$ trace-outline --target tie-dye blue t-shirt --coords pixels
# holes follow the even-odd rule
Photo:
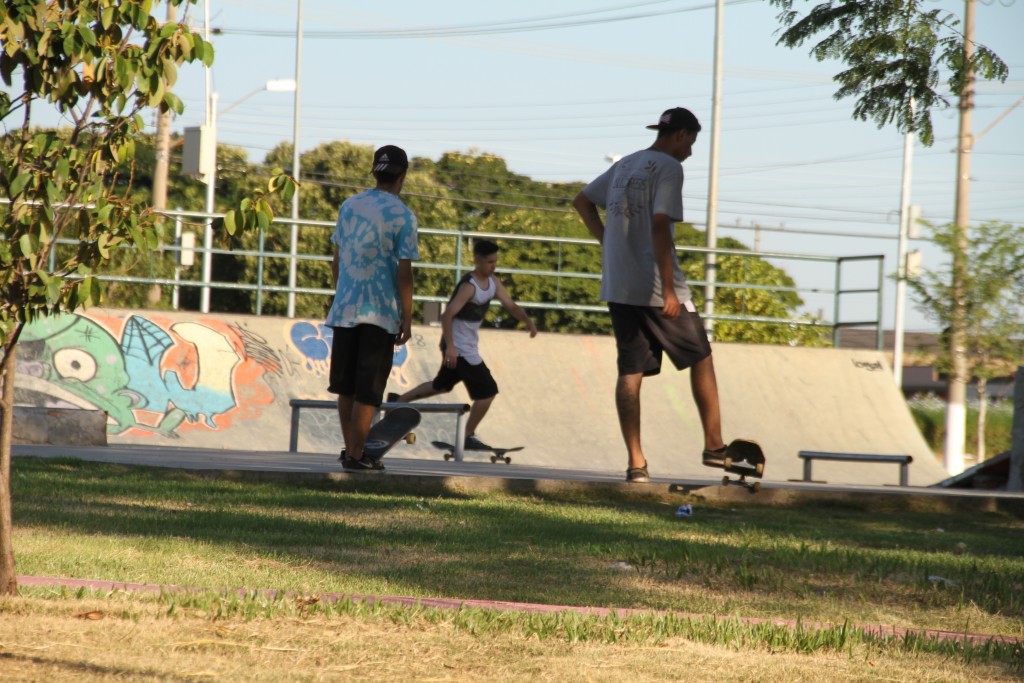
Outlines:
[[[325,323],[329,327],[354,327],[360,324],[374,324],[393,334],[399,333],[401,319],[397,283],[398,264],[401,259],[418,260],[418,229],[416,217],[397,195],[379,189],[370,189],[348,199],[342,204],[332,239],[337,248],[339,257],[337,290]]]

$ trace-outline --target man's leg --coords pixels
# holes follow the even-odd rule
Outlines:
[[[486,399],[476,400],[472,404],[466,425],[466,434],[467,438],[476,434],[476,429],[479,425],[481,421],[487,413],[494,399],[493,395],[492,397]]]
[[[341,427],[346,454],[351,452],[350,447],[353,443],[352,422],[352,416],[353,396],[349,396],[339,395],[337,401],[339,418]]]
[[[488,367],[482,360],[476,364],[472,364],[460,357],[457,366],[459,380],[463,382],[473,402],[466,424],[466,441],[469,442],[471,437],[475,436],[477,428],[491,406],[498,393],[498,387]]]
[[[445,392],[434,389],[432,381],[427,381],[397,397],[396,402],[411,402],[438,395]]]
[[[360,461],[367,436],[378,408],[375,406],[364,404],[354,400],[352,396],[338,396],[338,409],[347,457]]]
[[[640,390],[643,377],[642,373],[620,375],[617,380],[615,397],[620,427],[628,453],[630,468],[639,468],[646,466],[646,460],[641,448],[640,427]]]
[[[705,449],[712,450],[720,448],[725,445],[722,437],[720,405],[715,372],[712,357],[709,355],[691,368],[691,390],[698,409],[704,433]]]

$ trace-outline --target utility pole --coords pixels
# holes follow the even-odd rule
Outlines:
[[[723,63],[724,0],[716,0],[716,10],[714,52],[711,139],[709,162],[709,178],[706,221],[706,246],[712,250],[717,248],[718,171],[718,159],[720,132],[722,75]],[[705,329],[709,340],[713,337],[714,320],[717,273],[717,257],[713,250],[705,254],[705,299],[704,303]]]
[[[152,199],[152,206],[154,210],[159,211],[166,210],[169,169],[170,151],[170,134],[171,112],[167,111],[159,114],[157,122],[155,145],[155,162],[153,176]],[[168,3],[166,13],[166,24],[172,24],[177,22],[176,7],[173,3]]]
[[[897,257],[897,274],[894,330],[893,361],[894,380],[898,389],[902,387],[903,364],[905,333],[905,312],[907,277],[908,242],[911,225],[913,220],[910,202],[913,147],[915,137],[913,132],[907,131],[904,136],[903,160]],[[911,114],[915,103],[911,101]]]
[[[969,191],[971,154],[973,146],[971,131],[971,115],[974,104],[974,72],[968,70],[959,103],[959,122],[955,208],[955,246],[952,258],[952,295],[950,325],[950,349],[952,368],[949,378],[945,427],[944,467],[952,476],[964,470],[964,447],[966,440],[966,388],[970,378],[967,365],[965,284],[968,271],[967,257],[969,242]],[[974,54],[975,0],[965,0],[964,33],[964,62],[969,63]]]
[[[299,145],[301,89],[302,43],[303,23],[303,0],[298,0],[296,38],[295,77],[295,84],[293,116],[293,152],[292,171],[293,177],[297,184],[301,185],[300,176],[301,172],[300,165],[301,161]],[[297,221],[299,216],[299,199],[300,187],[296,187],[292,197],[291,206],[291,219],[289,257],[288,284],[289,290],[287,297],[287,318],[295,318],[296,295],[294,289],[297,284],[297,259],[299,232],[299,226]]]

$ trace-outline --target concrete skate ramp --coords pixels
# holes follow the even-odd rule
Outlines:
[[[331,332],[316,321],[265,317],[92,309],[84,314],[37,322],[23,334],[17,359],[16,402],[20,405],[107,411],[109,443],[278,451],[287,450],[291,398],[333,399],[326,391]],[[947,477],[917,430],[881,352],[718,344],[714,348],[726,440],[742,436],[760,441],[768,456],[767,480],[801,479],[800,450],[913,455],[909,483],[926,486]],[[481,331],[481,350],[501,389],[478,434],[488,442],[499,447],[525,446],[505,468],[523,464],[625,473],[626,459],[614,407],[615,349],[611,337],[542,334],[532,340],[524,331]],[[645,379],[642,392],[643,442],[652,476],[707,479],[718,472],[701,466],[702,432],[689,387],[689,374],[667,366],[661,376]],[[440,328],[418,326],[410,343],[397,351],[388,390],[401,392],[433,377],[438,367]],[[814,478],[832,483],[896,484],[899,470],[895,465],[815,462]],[[342,447],[337,416],[333,410],[303,410],[299,443],[300,451],[335,453]],[[451,415],[424,414],[416,445],[399,444],[393,453],[408,458],[440,458],[431,440],[452,441],[456,422]],[[462,386],[435,402],[469,402]]]

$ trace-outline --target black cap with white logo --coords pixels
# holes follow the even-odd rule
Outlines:
[[[372,172],[386,172],[399,174],[408,169],[409,164],[406,152],[402,149],[393,145],[386,145],[376,150],[374,154]]]

